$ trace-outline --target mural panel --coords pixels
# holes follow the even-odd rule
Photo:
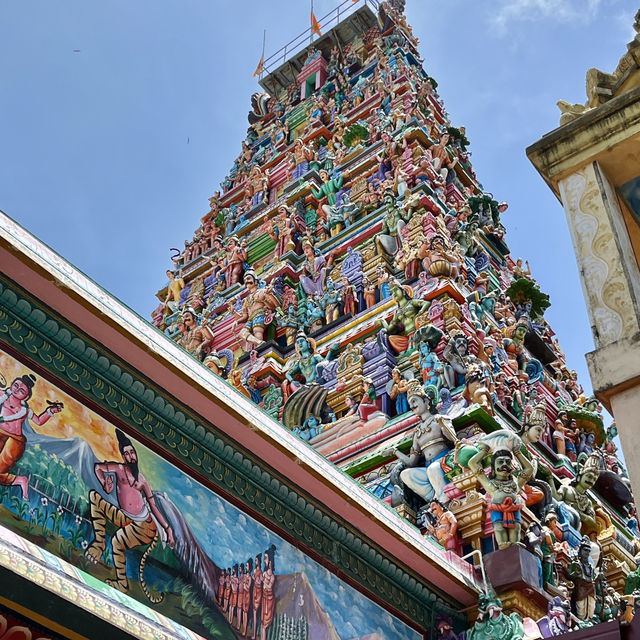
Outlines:
[[[303,640],[344,640],[357,638],[416,639],[422,636],[306,556],[302,552],[33,372],[5,352],[0,352],[0,523],[117,589],[160,610],[164,615],[208,637]]]

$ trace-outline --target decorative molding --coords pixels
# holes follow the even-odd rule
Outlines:
[[[597,179],[593,165],[589,165],[559,182],[560,191],[575,249],[595,341],[598,348],[617,341],[624,335],[629,335],[637,326],[633,306],[628,303],[630,293],[620,259],[614,233]]]
[[[166,619],[128,596],[105,584],[99,590],[88,583],[96,581],[63,560],[57,559],[58,567],[36,557],[24,549],[19,548],[7,542],[7,531],[0,527],[0,566],[5,568],[53,593],[100,618],[114,627],[114,637],[116,628],[142,640],[176,640],[176,624],[166,624]],[[205,640],[201,637],[181,625],[179,631],[181,637],[193,640]]]
[[[176,401],[165,396],[121,362],[44,310],[14,284],[0,278],[0,344],[4,342],[56,376],[79,394],[154,442],[171,456],[207,479],[212,486],[246,506],[272,525],[276,531],[295,537],[302,548],[319,557],[380,601],[385,602],[423,628],[430,628],[436,609],[456,617],[455,604],[371,544],[357,531],[351,530],[301,492],[289,486],[271,472],[248,458],[212,425],[202,423]],[[446,563],[444,554],[432,547],[431,556],[439,555],[446,570],[462,575],[462,569]],[[471,569],[464,577],[469,589],[477,588]],[[418,535],[421,545],[430,545],[425,539]],[[401,527],[410,528],[391,514]]]

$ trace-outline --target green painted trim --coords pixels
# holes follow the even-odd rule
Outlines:
[[[456,613],[457,604],[370,543],[362,533],[350,528],[298,489],[287,484],[271,470],[249,458],[211,424],[203,422],[175,399],[168,397],[100,345],[93,343],[85,336],[41,305],[14,283],[0,277],[0,343],[4,342],[56,376],[90,402],[99,406],[157,445],[185,465],[203,476],[215,487],[248,507],[285,536],[294,536],[303,548],[337,570],[339,576],[361,585],[367,591],[396,609],[425,629],[432,627],[435,611],[444,612],[463,622],[465,617]]]

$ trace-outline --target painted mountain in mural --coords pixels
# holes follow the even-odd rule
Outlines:
[[[176,541],[174,551],[179,557],[184,569],[194,584],[211,600],[215,598],[220,570],[200,545],[189,525],[178,508],[168,497],[165,493],[154,492],[156,502],[165,515],[172,527]]]
[[[300,572],[295,574],[277,575],[274,588],[276,604],[276,616],[285,615],[290,618],[297,619],[305,616],[308,626],[308,640],[340,640],[330,616],[324,609],[316,595],[312,586],[309,581],[305,572]]]
[[[94,489],[107,498],[94,472],[94,465],[99,461],[90,446],[85,440],[79,437],[58,438],[38,433],[33,429],[28,421],[23,421],[23,433],[27,440],[28,446],[38,445],[48,454],[56,457],[72,467],[90,489]]]

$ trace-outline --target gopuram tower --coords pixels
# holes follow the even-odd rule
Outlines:
[[[615,426],[605,429],[599,401],[586,397],[543,315],[550,304],[524,261],[511,257],[502,217],[509,206],[481,189],[470,162],[465,128],[450,121],[434,80],[422,66],[417,41],[404,17],[404,0],[347,2],[312,26],[308,35],[258,65],[262,91],[252,95],[247,138],[182,251],[176,251],[152,321],[156,327],[229,384],[229,394],[240,393],[392,508],[387,517],[407,519],[452,555],[463,556],[487,573],[486,594],[480,598],[481,620],[468,638],[494,638],[486,614],[504,608],[499,624],[510,624],[508,638],[523,638],[523,617],[550,638],[550,618],[558,631],[617,619],[635,606],[620,603],[634,591],[638,526],[624,467],[616,457]],[[437,637],[455,637],[444,621]]]

